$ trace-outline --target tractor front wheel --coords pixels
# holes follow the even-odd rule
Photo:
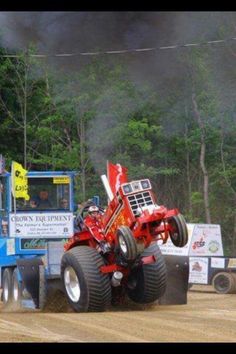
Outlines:
[[[148,248],[146,248],[142,254],[143,257],[154,255],[155,259],[155,262],[139,266],[135,269],[133,269],[129,277],[127,285],[127,293],[130,299],[137,303],[144,304],[151,303],[155,301],[161,297],[165,293],[167,282],[167,271],[164,257],[161,252],[158,245],[156,243],[152,243]]]
[[[125,226],[120,226],[117,231],[117,238],[119,246],[120,252],[125,259],[129,261],[132,261],[136,259],[138,255],[138,250],[136,241],[129,227]]]
[[[94,249],[87,246],[77,246],[66,252],[63,256],[61,262],[61,276],[63,283],[64,291],[71,306],[77,312],[98,311],[104,311],[111,301],[111,288],[109,276],[108,274],[104,274],[100,272],[100,267],[104,265],[104,261],[101,255]]]
[[[188,240],[188,232],[186,222],[183,216],[184,215],[179,214],[177,215],[170,218],[172,219],[169,219],[169,225],[171,226],[171,230],[169,232],[172,243],[177,247],[183,247],[187,244]]]

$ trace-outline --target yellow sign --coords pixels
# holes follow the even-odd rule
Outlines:
[[[231,258],[229,259],[228,268],[235,268],[236,266],[236,258]]]
[[[56,184],[69,184],[70,181],[68,176],[66,177],[53,177],[53,183]]]
[[[28,178],[26,177],[27,171],[22,166],[22,165],[14,161],[12,163],[11,175],[12,173],[12,193],[15,198],[24,198],[25,200],[29,200],[30,198],[28,194]]]

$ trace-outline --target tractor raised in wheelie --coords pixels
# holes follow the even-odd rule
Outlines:
[[[166,242],[169,236],[176,247],[184,247],[188,241],[188,233],[184,217],[179,213],[178,209],[168,210],[164,205],[158,205],[150,183],[149,179],[143,179],[121,184],[114,195],[105,174],[102,178],[109,201],[106,210],[90,203],[84,206],[77,220],[78,229],[63,247],[65,251],[61,260],[61,278],[63,283],[64,291],[71,306],[76,312],[93,311],[103,311],[111,303],[120,303],[126,294],[136,303],[145,304],[154,302],[162,297],[166,291],[167,281],[167,272],[165,260],[158,246],[159,241]]]

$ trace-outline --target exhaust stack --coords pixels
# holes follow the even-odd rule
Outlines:
[[[106,175],[102,175],[101,177],[105,190],[107,194],[107,196],[110,202],[111,201],[112,201],[114,197],[114,196],[111,189]]]

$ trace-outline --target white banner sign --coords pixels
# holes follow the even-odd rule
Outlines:
[[[211,267],[214,268],[225,268],[225,258],[216,257],[212,257],[211,260]]]
[[[11,213],[10,216],[10,237],[39,238],[50,238],[71,237],[73,234],[73,213],[58,213],[54,212],[52,213],[21,213],[17,214]]]
[[[201,257],[203,258],[197,257],[189,257],[189,283],[202,284],[208,284],[208,262],[210,260],[206,257]]]
[[[220,225],[208,224],[195,224],[192,236],[192,240],[189,252],[189,256],[223,256],[223,252],[221,232]]]

